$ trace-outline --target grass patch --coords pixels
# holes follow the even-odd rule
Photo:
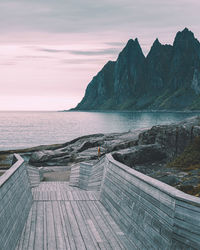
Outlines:
[[[3,154],[1,155],[0,156],[0,161],[5,161],[7,159],[8,155],[7,154]]]
[[[0,170],[7,170],[12,166],[10,164],[0,164]]]
[[[196,186],[189,185],[185,186],[182,186],[178,189],[188,194],[196,196],[196,197],[200,197],[200,184]]]
[[[171,162],[167,164],[167,167],[172,167],[179,168],[185,171],[200,169],[200,136],[197,136],[192,143],[187,147],[186,148],[183,153],[176,158]]]

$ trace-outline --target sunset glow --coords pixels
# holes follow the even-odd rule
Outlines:
[[[116,60],[117,56],[130,38],[138,37],[144,53],[146,55],[157,36],[162,43],[172,43],[176,32],[186,26],[194,32],[196,37],[200,38],[199,23],[200,19],[198,11],[200,7],[199,1],[162,1],[154,0],[149,3],[145,1],[129,0],[121,1],[112,0],[99,2],[90,0],[74,2],[70,1],[33,1],[1,0],[0,5],[0,13],[1,17],[0,28],[1,32],[0,43],[0,110],[61,110],[73,107],[81,100],[87,85],[108,60]]]

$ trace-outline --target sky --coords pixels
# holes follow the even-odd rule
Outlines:
[[[176,33],[186,27],[193,31],[196,38],[200,41],[200,0],[100,0],[27,0],[0,0],[0,110],[65,110],[76,106],[81,100],[88,84],[108,60],[116,60],[119,53],[130,38],[138,38],[144,54],[148,53],[154,40],[158,37],[162,44],[172,44]]]

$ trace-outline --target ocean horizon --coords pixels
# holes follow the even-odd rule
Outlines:
[[[0,111],[0,150],[2,151],[12,149],[19,149],[32,147],[42,145],[57,144],[66,142],[81,136],[99,133],[107,133],[126,132],[131,130],[149,128],[155,125],[169,124],[174,122],[178,122],[185,119],[196,115],[200,115],[200,112],[182,112],[174,111],[176,112],[166,111],[167,112],[159,111],[156,112],[152,111],[126,111],[118,112],[114,111],[98,112],[97,111],[83,112],[69,111],[71,112],[45,111]]]

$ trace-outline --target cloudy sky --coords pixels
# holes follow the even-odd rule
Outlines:
[[[147,54],[154,40],[158,37],[160,42],[172,44],[176,32],[187,27],[194,32],[196,37],[200,40],[200,0],[100,0],[27,0],[0,0],[0,110],[61,110],[73,107],[80,101],[84,94],[85,88],[92,78],[103,66],[109,60],[116,60],[118,54],[130,38],[138,38],[144,53]]]

